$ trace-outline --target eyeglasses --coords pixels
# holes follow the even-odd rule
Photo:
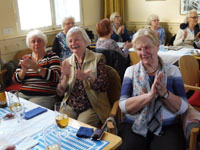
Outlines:
[[[192,17],[188,17],[194,19],[198,19],[198,16],[194,16]]]
[[[155,22],[157,21],[158,22],[161,20],[158,19],[154,19],[156,20],[151,20]]]
[[[121,16],[115,16],[115,18],[120,19],[121,19]]]

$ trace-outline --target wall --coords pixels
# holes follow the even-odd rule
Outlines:
[[[0,0],[0,21],[1,19],[0,26],[0,57],[4,64],[5,63],[14,59],[16,53],[21,50],[27,48],[25,42],[25,35],[22,34],[17,31],[16,18],[16,14],[14,4],[14,0]],[[103,16],[103,0],[82,0],[82,9],[83,23],[82,27],[87,28],[94,31],[95,33],[95,28],[96,22],[102,18]],[[57,30],[45,32],[48,38],[48,46],[51,46],[53,42],[55,35],[62,30]]]
[[[168,42],[172,35],[176,34],[177,31],[181,22],[183,22],[185,15],[180,15],[180,0],[159,0],[155,1],[137,0],[125,0],[125,10],[126,24],[129,31],[136,31],[140,28],[146,27],[147,26],[146,21],[147,23],[147,19],[150,14],[155,14],[159,15],[160,19],[160,25],[165,28],[165,29],[167,33],[167,41],[168,39]]]

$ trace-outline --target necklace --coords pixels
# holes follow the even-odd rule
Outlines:
[[[156,69],[150,72],[146,71],[148,74],[153,74],[158,70],[159,66],[158,64],[156,68]]]

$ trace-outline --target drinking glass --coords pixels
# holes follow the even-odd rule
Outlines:
[[[8,99],[8,105],[10,109],[11,112],[13,112],[13,108],[19,106],[20,106],[20,100],[18,95],[18,91],[16,90],[12,90],[7,93]]]
[[[66,113],[65,115],[66,109],[66,103],[56,102],[54,106],[55,116],[56,123],[58,128],[62,130],[60,130],[62,133],[62,135],[66,134],[66,132],[64,132],[65,127],[67,127],[69,119],[68,115]]]
[[[9,91],[8,94],[8,103],[10,104],[8,104],[10,111],[14,113],[17,118],[18,123],[20,123],[22,120],[25,114],[24,105],[25,104],[21,103],[18,95],[18,91],[16,90],[11,90],[13,91]]]
[[[48,127],[50,128],[43,129],[44,141],[46,150],[61,150],[60,138],[58,133],[54,128],[56,127]]]
[[[23,105],[22,101],[19,105],[13,107],[12,109],[14,113],[17,118],[17,122],[20,123],[21,123],[25,115],[24,103]]]

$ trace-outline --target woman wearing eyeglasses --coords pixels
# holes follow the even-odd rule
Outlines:
[[[161,45],[165,45],[166,40],[166,36],[165,29],[159,26],[159,16],[154,14],[152,14],[148,17],[147,24],[148,24],[150,29],[154,31],[158,37],[159,41],[160,46]]]
[[[198,23],[198,16],[197,11],[193,9],[188,12],[184,23],[180,25],[180,28],[178,32],[177,33],[175,40],[173,44],[176,46],[182,46],[190,48],[200,48],[200,44],[199,35],[200,35]]]
[[[125,26],[121,24],[121,17],[119,13],[117,12],[113,12],[110,17],[110,20],[112,23],[113,34],[111,35],[111,39],[115,40],[117,42],[124,42],[129,41],[131,40],[127,30]]]

